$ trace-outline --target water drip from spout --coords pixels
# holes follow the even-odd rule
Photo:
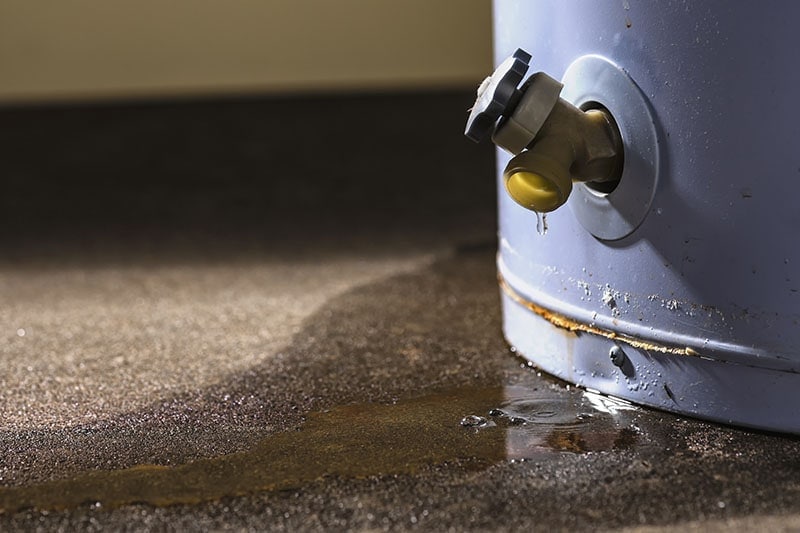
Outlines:
[[[546,217],[546,213],[542,213],[535,211],[537,219],[536,229],[538,234],[543,236],[547,233],[548,227]]]

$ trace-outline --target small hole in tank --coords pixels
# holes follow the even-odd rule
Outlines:
[[[593,181],[585,182],[586,187],[592,192],[600,196],[605,196],[613,192],[618,186],[621,180],[622,171],[624,164],[624,152],[618,159],[616,166],[613,172],[613,178],[606,181]],[[607,108],[598,102],[591,101],[578,106],[582,111],[597,110],[604,112],[610,122],[611,126],[617,133],[617,135],[621,137],[617,124],[613,116]]]

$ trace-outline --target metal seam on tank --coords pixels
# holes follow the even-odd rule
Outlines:
[[[753,368],[766,369],[795,374],[800,372],[800,368],[794,365],[786,366],[792,362],[788,357],[764,352],[754,346],[747,346],[736,344],[722,343],[718,341],[710,342],[706,339],[677,339],[673,342],[669,339],[652,338],[645,333],[628,332],[622,333],[606,324],[602,324],[597,330],[615,333],[615,338],[622,337],[630,339],[652,339],[643,342],[657,346],[677,347],[686,351],[685,355],[696,356],[716,362],[734,364]],[[571,318],[578,316],[562,309],[554,304],[564,304],[565,302],[552,297],[547,293],[539,296],[551,297],[551,301],[548,305],[534,304],[550,314],[564,317],[567,322],[594,324],[595,317],[600,323],[605,317],[598,315],[590,320]],[[519,283],[514,283],[515,277],[504,265],[503,255],[510,251],[515,252],[507,242],[497,257],[498,273],[512,289],[523,301],[530,302],[530,297],[514,288]],[[627,328],[631,324],[622,322],[619,326]],[[661,331],[662,336],[668,334]],[[581,308],[577,311],[587,311]]]
[[[604,337],[616,341],[622,342],[638,349],[668,354],[695,357],[701,357],[697,351],[689,347],[674,347],[657,344],[627,336],[576,321],[525,299],[508,284],[502,275],[498,273],[498,282],[501,289],[509,298],[538,315],[557,327],[574,332],[578,331]],[[706,357],[702,358],[711,359]]]
[[[636,349],[667,354],[694,357],[723,364],[731,364],[793,374],[799,373],[797,371],[771,368],[711,357],[691,347],[685,346],[671,346],[655,343],[604,329],[577,321],[557,312],[553,311],[528,300],[513,289],[498,271],[498,282],[502,291],[516,303],[528,309],[557,327],[573,332],[584,332],[627,344]]]

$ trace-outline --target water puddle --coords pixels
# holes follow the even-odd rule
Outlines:
[[[521,387],[505,388],[505,399],[500,406],[492,409],[488,412],[490,423],[506,428],[506,459],[530,459],[543,458],[556,451],[580,453],[631,448],[637,443],[640,431],[630,417],[638,409],[628,403],[590,392],[578,391],[568,394],[532,397],[531,392]]]
[[[256,492],[297,488],[326,477],[363,478],[378,475],[413,474],[432,466],[446,464],[463,469],[479,470],[500,462],[518,459],[546,459],[562,454],[620,449],[635,445],[639,436],[630,419],[632,407],[596,394],[545,386],[541,391],[520,387],[466,387],[387,404],[372,403],[348,405],[310,414],[304,424],[295,430],[273,434],[248,451],[200,460],[174,467],[147,465],[112,471],[97,470],[38,485],[0,489],[0,512],[8,513],[28,508],[67,509],[88,504],[110,508],[139,502],[156,505],[187,504]]]

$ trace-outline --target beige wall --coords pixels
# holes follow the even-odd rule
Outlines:
[[[477,83],[491,67],[491,0],[28,0],[0,0],[0,101],[153,96],[234,92],[447,86]]]

